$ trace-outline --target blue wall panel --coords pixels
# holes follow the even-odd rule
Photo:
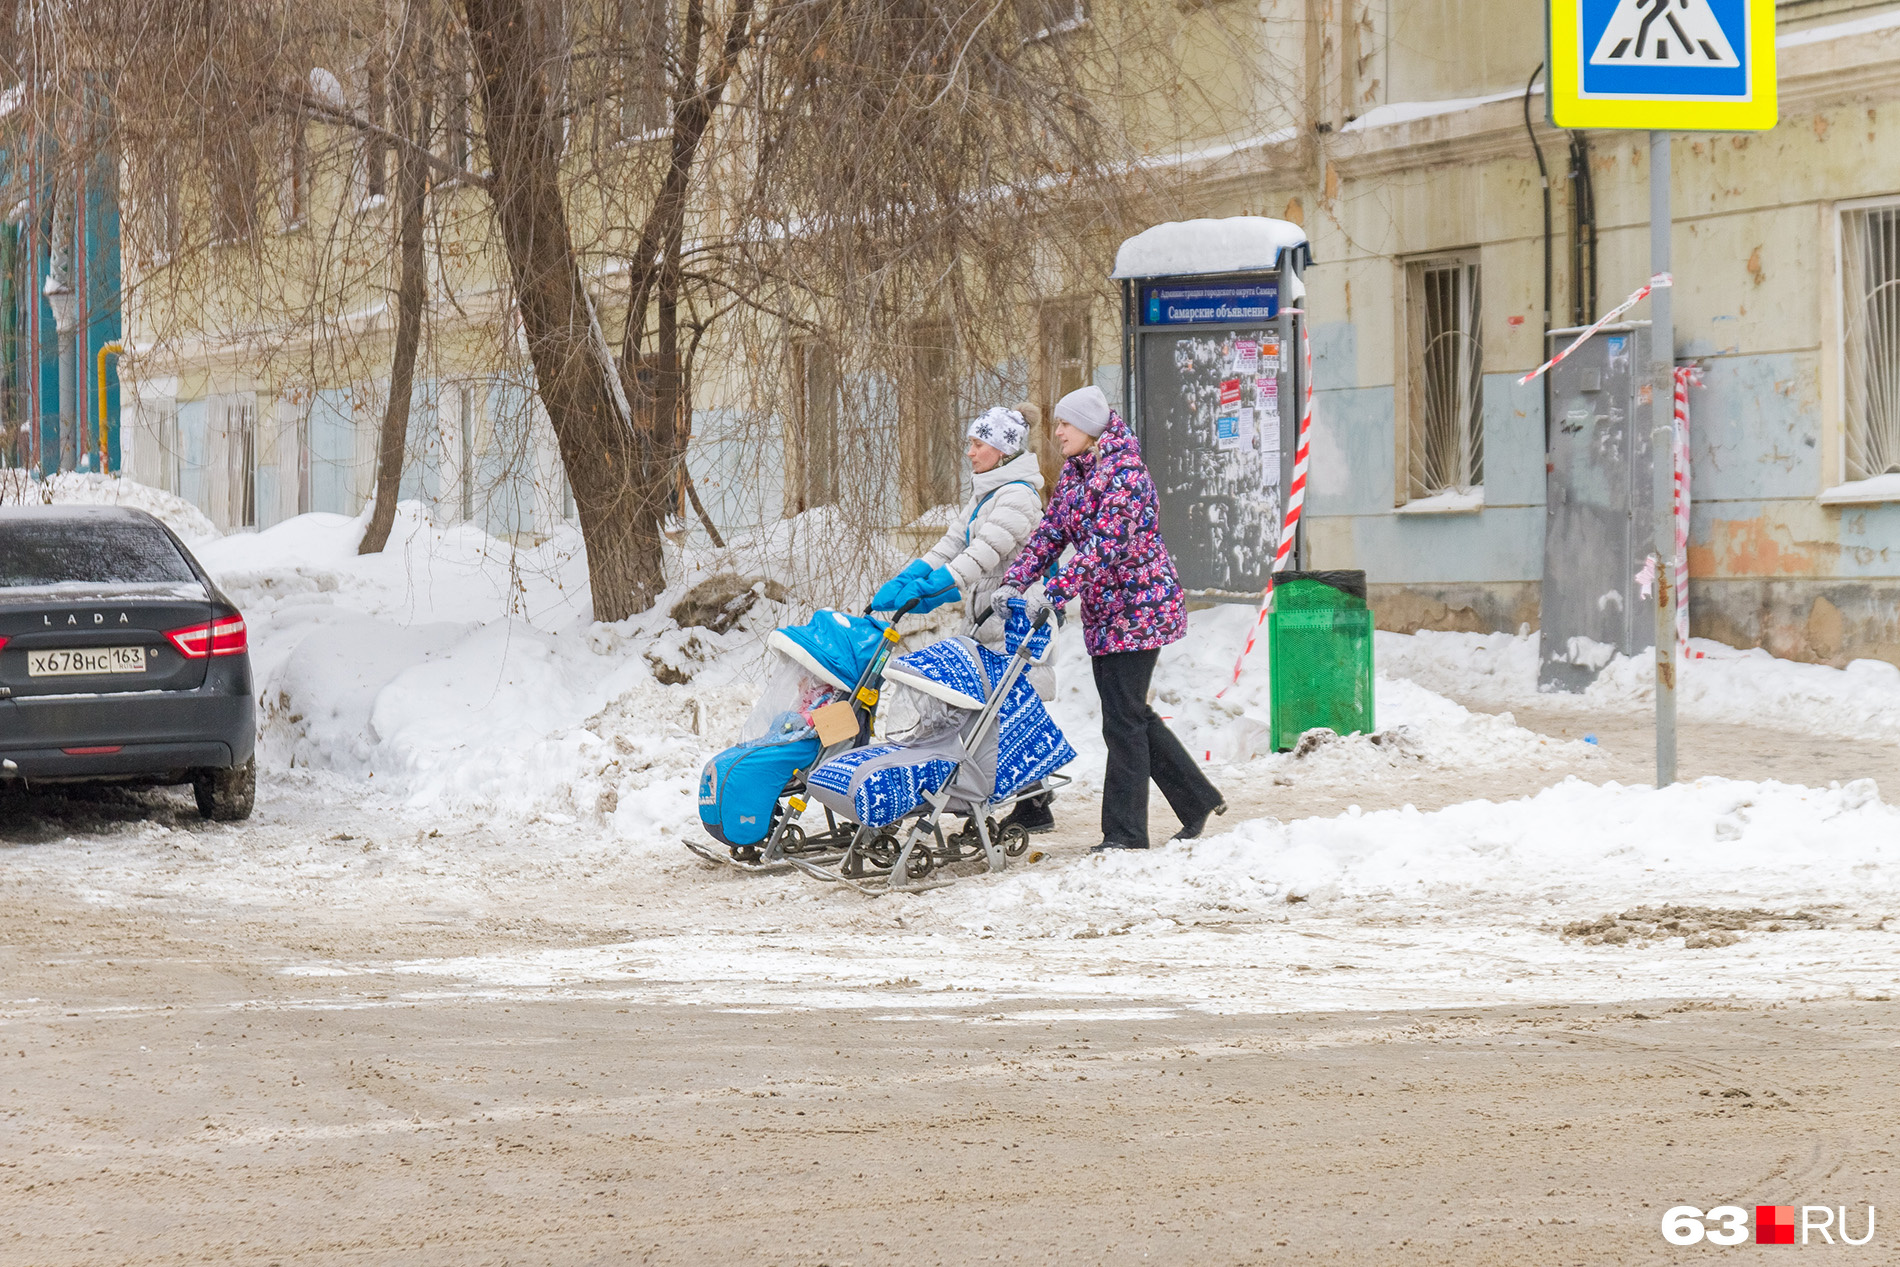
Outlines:
[[[1705,388],[1690,392],[1694,500],[1813,498],[1823,487],[1817,364],[1814,354],[1770,354],[1712,359],[1704,366]]]
[[[1393,508],[1395,491],[1393,389],[1389,386],[1327,391],[1316,393],[1309,472],[1308,513],[1318,516],[1388,513]]]

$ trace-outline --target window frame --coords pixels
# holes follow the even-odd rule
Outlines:
[[[213,246],[233,246],[253,242],[258,232],[260,186],[263,169],[256,138],[247,128],[226,129],[210,164],[210,191],[211,242]]]
[[[221,405],[227,472],[226,518],[228,529],[254,529],[258,527],[257,474],[258,468],[257,401],[255,395],[247,393],[224,399]]]
[[[1085,299],[1064,298],[1044,301],[1037,313],[1037,401],[1042,411],[1042,420],[1036,435],[1036,450],[1046,486],[1052,489],[1064,460],[1054,439],[1054,406],[1065,393],[1060,369],[1069,362],[1055,351],[1055,345],[1062,337],[1062,323],[1072,319],[1080,322],[1081,331],[1080,379],[1075,390],[1094,381],[1093,330],[1091,304]]]
[[[618,69],[615,121],[617,143],[634,144],[668,138],[672,135],[674,102],[666,61],[679,17],[672,0],[620,0],[620,37],[625,45]],[[636,95],[632,90],[634,66],[657,63],[661,83],[659,92]],[[654,117],[643,122],[637,117],[636,103],[651,109]],[[656,11],[660,14],[658,22],[651,20]]]
[[[1900,221],[1900,193],[1837,202],[1834,207],[1835,248],[1837,261],[1835,295],[1838,342],[1834,358],[1839,387],[1839,430],[1835,448],[1841,484],[1823,495],[1845,495],[1842,500],[1859,501],[1852,494],[1855,486],[1877,479],[1883,472],[1856,474],[1851,455],[1851,444],[1855,427],[1853,404],[1856,394],[1852,384],[1851,354],[1855,339],[1855,321],[1847,302],[1849,290],[1849,222],[1872,212],[1892,212]],[[1896,258],[1896,283],[1900,283],[1900,258]]]
[[[1403,335],[1400,380],[1404,386],[1401,411],[1397,411],[1399,439],[1395,505],[1401,508],[1456,494],[1458,508],[1468,508],[1470,494],[1482,495],[1484,484],[1484,348],[1482,247],[1474,245],[1404,257],[1400,261],[1401,311]],[[1466,417],[1459,480],[1444,488],[1426,488],[1425,456],[1429,446],[1427,420],[1431,372],[1427,363],[1428,347],[1427,274],[1453,268],[1464,269],[1470,298],[1463,306],[1469,327],[1461,331],[1476,347],[1475,361],[1466,373],[1471,397],[1459,403],[1459,412]]]
[[[946,320],[923,320],[910,325],[905,348],[904,381],[900,400],[899,443],[902,507],[905,523],[936,506],[961,503],[962,497],[960,422],[965,410],[958,369],[958,341],[954,324]],[[926,370],[925,358],[942,356],[941,370]],[[939,469],[933,459],[943,462]]]

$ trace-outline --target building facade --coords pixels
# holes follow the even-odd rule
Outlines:
[[[1548,328],[1574,327],[1613,305],[1648,278],[1648,144],[1641,134],[1559,132],[1544,123],[1542,12],[1517,0],[1262,0],[1255,45],[1223,45],[1209,57],[1245,60],[1253,74],[1243,132],[1211,122],[1203,143],[1155,154],[1142,171],[1169,174],[1154,219],[1258,213],[1302,223],[1317,261],[1306,276],[1318,398],[1308,509],[1311,565],[1365,569],[1383,627],[1514,631],[1538,626],[1547,495],[1545,390],[1516,380],[1545,358]],[[1778,5],[1781,123],[1771,134],[1679,136],[1673,191],[1676,355],[1702,373],[1691,397],[1695,502],[1689,551],[1692,632],[1797,659],[1836,664],[1867,655],[1900,662],[1900,68],[1900,5],[1887,0],[1785,0]],[[1078,266],[1049,267],[1039,310],[1005,316],[1020,354],[1001,364],[971,365],[922,305],[916,329],[897,333],[914,350],[912,382],[847,384],[820,344],[795,344],[785,366],[755,368],[782,386],[778,425],[762,431],[705,393],[688,462],[710,516],[728,538],[873,487],[878,520],[896,529],[959,495],[958,416],[1023,395],[1045,404],[1086,381],[1119,392],[1120,318],[1107,276],[1119,234],[1096,228]],[[141,366],[127,430],[132,471],[192,499],[227,528],[261,527],[303,510],[355,513],[371,491],[387,319],[370,296],[351,320],[361,354],[329,369],[261,372],[228,345]],[[403,487],[445,520],[469,520],[499,534],[542,531],[569,512],[557,456],[520,361],[498,370],[492,352],[463,357],[440,339],[411,409],[411,467]],[[853,392],[886,402],[870,410],[840,407]],[[850,419],[882,415],[874,435]]]

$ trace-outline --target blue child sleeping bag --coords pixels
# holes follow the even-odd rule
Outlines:
[[[818,758],[823,746],[816,734],[808,731],[801,737],[786,739],[767,736],[719,752],[703,769],[699,795],[700,818],[707,831],[719,842],[734,847],[758,845],[769,835],[778,798],[794,775]]]

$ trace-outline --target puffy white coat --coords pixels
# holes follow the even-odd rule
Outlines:
[[[939,541],[922,557],[931,568],[946,567],[956,579],[970,622],[989,608],[995,589],[1040,520],[1043,509],[1040,492],[1044,482],[1035,455],[1025,452],[973,477],[972,498]],[[1001,645],[1001,623],[991,619],[975,634],[987,645]]]

